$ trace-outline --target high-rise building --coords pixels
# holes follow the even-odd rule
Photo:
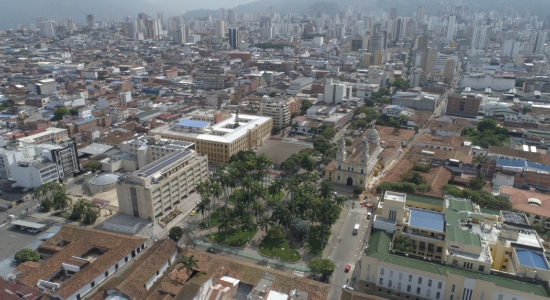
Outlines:
[[[447,102],[446,107],[445,114],[454,116],[469,117],[474,118],[478,116],[480,105],[483,99],[483,96],[477,96],[474,94],[463,95],[461,94],[450,94],[447,98]]]
[[[228,24],[232,25],[236,24],[238,20],[237,11],[235,9],[231,9],[227,11],[227,20]]]
[[[56,35],[56,28],[57,24],[56,22],[51,20],[46,20],[48,21],[44,21],[40,24],[41,26],[41,32],[43,37],[48,38],[54,38]]]
[[[240,44],[239,29],[237,28],[229,28],[228,32],[229,44],[232,47],[230,48],[236,49],[240,48]]]
[[[394,20],[392,28],[392,40],[395,42],[401,41],[403,33],[405,24],[404,25],[404,20],[403,18],[399,18],[395,20]]]
[[[176,36],[175,41],[179,44],[185,44],[186,42],[186,36],[187,38],[185,27],[187,27],[183,24],[182,23],[176,31]]]
[[[506,40],[505,42],[504,40],[501,56],[506,56],[513,57],[520,53],[520,52],[522,48],[522,44],[520,41],[512,40]]]
[[[300,108],[300,100],[297,98],[293,98],[287,99],[286,97],[282,98],[272,98],[268,96],[264,96],[260,105],[260,111],[262,116],[271,117],[273,120],[273,126],[277,126],[280,128],[284,128],[290,124],[291,119],[291,115],[295,112],[299,112]]]
[[[423,6],[419,6],[416,13],[415,17],[415,21],[417,30],[421,28],[424,21],[424,8]]]
[[[537,54],[542,54],[544,50],[544,46],[546,41],[547,33],[548,32],[542,31],[538,31],[533,34],[531,38],[531,42],[534,46],[534,53]]]
[[[215,32],[217,37],[224,38],[225,38],[226,28],[225,23],[226,22],[222,19],[216,21]]]
[[[445,82],[449,82],[454,77],[455,69],[455,60],[452,58],[447,58],[445,62],[443,72],[443,76],[445,80]]]
[[[337,104],[342,103],[344,99],[351,95],[351,87],[349,87],[344,83],[332,83],[332,79],[328,79],[324,87],[323,101],[328,104]]]
[[[433,48],[427,48],[429,49],[425,49],[422,53],[421,60],[421,64],[420,66],[424,71],[426,73],[434,72],[435,68],[435,61],[437,57],[437,49]]]
[[[446,34],[446,40],[449,41],[453,41],[455,37],[456,33],[456,15],[450,15],[448,19],[447,29]]]
[[[396,20],[397,18],[397,8],[393,7],[391,9],[390,7],[390,12],[389,14],[390,20]]]
[[[157,12],[157,18],[160,22],[161,25],[164,26],[164,22],[163,13],[161,12]]]
[[[96,22],[94,16],[91,14],[90,14],[86,16],[87,22],[87,26],[90,28],[95,28],[96,24]]]
[[[69,31],[73,31],[77,30],[77,27],[75,23],[72,18],[68,18],[67,25]]]
[[[474,27],[473,34],[471,42],[471,49],[474,50],[482,50],[486,49],[489,40],[488,37],[488,31],[489,29],[487,25],[478,25]]]
[[[417,41],[416,50],[419,51],[423,51],[428,48],[428,46],[429,40],[428,35],[420,35],[422,36],[418,36]]]

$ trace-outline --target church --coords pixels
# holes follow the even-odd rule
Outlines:
[[[378,173],[380,170],[380,166],[378,166],[378,156],[383,150],[380,143],[380,137],[374,125],[364,136],[360,136],[353,141],[351,146],[346,147],[344,137],[339,140],[336,159],[328,164],[325,169],[325,180],[338,184],[353,186],[359,186],[364,188],[372,177],[375,172]]]

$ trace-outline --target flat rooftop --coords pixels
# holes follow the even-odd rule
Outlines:
[[[517,249],[516,247],[516,252],[520,265],[523,265],[533,267],[539,269],[545,270],[549,270],[548,266],[545,261],[543,255],[530,250],[522,249]]]
[[[439,213],[430,211],[422,210],[418,209],[410,208],[410,214],[409,225],[418,228],[426,229],[431,231],[444,232],[445,224],[445,218],[444,214]]]
[[[131,175],[143,178],[147,178],[161,171],[165,168],[169,166],[173,163],[191,154],[191,151],[176,151],[165,156],[136,171]]]
[[[384,199],[390,200],[397,201],[405,202],[407,196],[406,194],[389,191],[386,191],[384,195]]]
[[[199,128],[201,129],[206,127],[210,125],[210,122],[193,120],[186,119],[182,119],[180,122],[176,123],[176,126],[187,127],[195,128]]]

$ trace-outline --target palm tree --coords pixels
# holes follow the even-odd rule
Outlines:
[[[201,199],[201,201],[206,207],[206,211],[210,211],[210,205],[211,201],[210,200],[209,195],[206,190],[203,190],[203,192],[199,194]],[[208,228],[210,228],[210,214],[208,214]]]
[[[268,193],[273,196],[278,195],[281,193],[282,188],[283,188],[285,183],[281,180],[279,179],[275,179],[268,188]]]
[[[263,187],[260,183],[256,182],[253,182],[249,189],[249,202],[248,204],[249,208],[249,212],[251,212],[252,206],[252,204],[258,196],[262,197],[264,195],[265,191]],[[252,194],[254,196],[251,198]]]
[[[259,222],[259,218],[261,213],[263,213],[263,204],[260,202],[256,200],[253,200],[252,205],[252,209],[256,211],[255,212],[256,222]]]
[[[260,219],[258,223],[259,228],[266,233],[267,233],[270,228],[275,224],[273,220],[270,216],[264,215],[260,218]]]
[[[218,182],[212,182],[210,185],[209,193],[215,198],[213,199],[218,199],[219,201],[219,198],[222,194],[222,187],[220,183]],[[214,201],[214,208],[216,208],[216,204]]]
[[[478,155],[473,158],[472,162],[476,165],[478,174],[482,173],[481,172],[482,166],[489,163],[489,158],[488,160],[487,156],[482,155]]]
[[[408,253],[414,252],[415,249],[412,242],[407,236],[401,235],[394,238],[393,247],[394,250],[405,252],[410,252]]]
[[[192,255],[188,257],[184,256],[182,256],[178,262],[179,263],[183,264],[182,265],[179,269],[184,268],[188,276],[193,270],[193,269],[198,268],[198,261],[199,260],[195,259],[194,255]]]
[[[231,224],[231,220],[226,216],[220,216],[219,220],[218,221],[218,230],[221,232],[225,232],[225,243],[227,246],[228,242],[228,229],[229,231],[232,227]]]
[[[334,198],[335,205],[339,207],[344,207],[346,203],[347,199],[345,197],[341,196],[338,196]]]
[[[290,225],[292,218],[291,214],[287,207],[281,204],[278,204],[273,211],[271,216],[272,220],[285,227],[287,227]]]
[[[62,190],[53,191],[52,198],[54,208],[63,212],[65,209],[70,207],[72,203],[72,198],[68,195],[64,189]]]
[[[241,219],[241,229],[247,231],[247,241],[250,241],[250,231],[254,230],[256,228],[256,224],[254,223],[252,218],[250,214],[245,214]]]
[[[286,181],[286,189],[290,191],[291,197],[291,216],[294,217],[294,201],[295,195],[300,186],[300,182],[297,177],[293,176]]]
[[[203,224],[204,222],[206,226],[205,219],[205,214],[208,209],[208,205],[203,201],[202,200],[197,204],[196,209],[202,215],[203,219]],[[208,226],[209,228],[209,223]]]
[[[319,229],[319,233],[322,238],[321,241],[321,249],[324,249],[324,244],[326,241],[326,237],[330,235],[330,227],[324,223],[320,225]]]

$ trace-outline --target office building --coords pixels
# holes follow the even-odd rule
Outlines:
[[[390,20],[396,20],[397,18],[397,8],[393,7],[391,8],[390,9],[389,16]]]
[[[443,75],[445,82],[450,82],[454,76],[455,70],[455,59],[451,58],[447,58],[445,62],[443,71]]]
[[[428,35],[420,35],[422,36],[418,36],[417,41],[416,50],[419,51],[423,51],[427,49],[428,47],[429,39]]]
[[[345,98],[351,97],[352,93],[352,87],[347,85],[346,83],[338,83],[332,82],[332,79],[328,79],[324,87],[323,101],[328,104],[337,104],[342,103]]]
[[[392,97],[392,104],[410,108],[418,110],[424,110],[433,111],[435,107],[436,100],[438,96],[434,94],[421,93],[413,92],[396,92]]]
[[[474,27],[471,43],[471,49],[474,50],[485,50],[487,47],[489,40],[488,35],[489,27],[485,25],[478,25]]]
[[[288,98],[284,97],[272,98],[268,96],[263,96],[262,101],[260,105],[260,115],[267,117],[271,117],[273,120],[273,126],[277,126],[282,129],[289,125],[290,125],[291,115],[296,112],[300,112],[300,100],[294,97]]]
[[[420,68],[424,70],[425,74],[426,73],[434,72],[435,68],[435,63],[437,56],[437,49],[433,48],[428,48],[423,51],[421,57],[421,63]]]
[[[90,14],[86,16],[87,22],[87,26],[90,28],[95,28],[96,26],[96,22],[94,16]]]
[[[480,105],[482,101],[482,96],[473,94],[449,94],[447,100],[446,109],[445,113],[448,115],[474,118],[478,116]]]
[[[226,163],[232,155],[244,150],[251,150],[262,145],[265,140],[270,136],[273,125],[273,119],[268,117],[237,114],[233,114],[214,124],[208,121],[200,121],[188,119],[184,119],[178,122],[158,127],[149,131],[149,135],[153,136],[158,135],[162,138],[191,142],[195,144],[195,148],[198,153],[208,155],[209,162]]]
[[[217,20],[216,23],[215,32],[217,37],[224,38],[225,38],[226,30],[225,21],[223,20]]]
[[[141,218],[156,221],[160,218],[167,215],[173,210],[177,208],[179,204],[183,203],[195,189],[196,185],[208,179],[208,161],[206,156],[197,155],[196,151],[188,150],[179,150],[171,153],[163,157],[128,175],[120,177],[116,185],[119,208],[119,213],[130,215]]]
[[[549,297],[548,282],[550,278],[549,263],[545,256],[543,243],[529,223],[525,215],[514,212],[486,210],[466,199],[452,197],[447,195],[443,199],[409,195],[401,193],[386,191],[383,196],[383,200],[378,205],[373,222],[373,229],[365,254],[361,259],[357,285],[357,290],[371,294],[398,299],[433,299],[437,300],[450,299],[545,299]],[[409,246],[401,247],[404,243]]]
[[[229,44],[231,48],[236,49],[240,48],[240,42],[239,29],[237,28],[229,28],[228,33]]]
[[[179,44],[185,44],[186,42],[187,37],[186,36],[186,29],[184,24],[181,24],[177,29],[175,33],[175,41]]]

